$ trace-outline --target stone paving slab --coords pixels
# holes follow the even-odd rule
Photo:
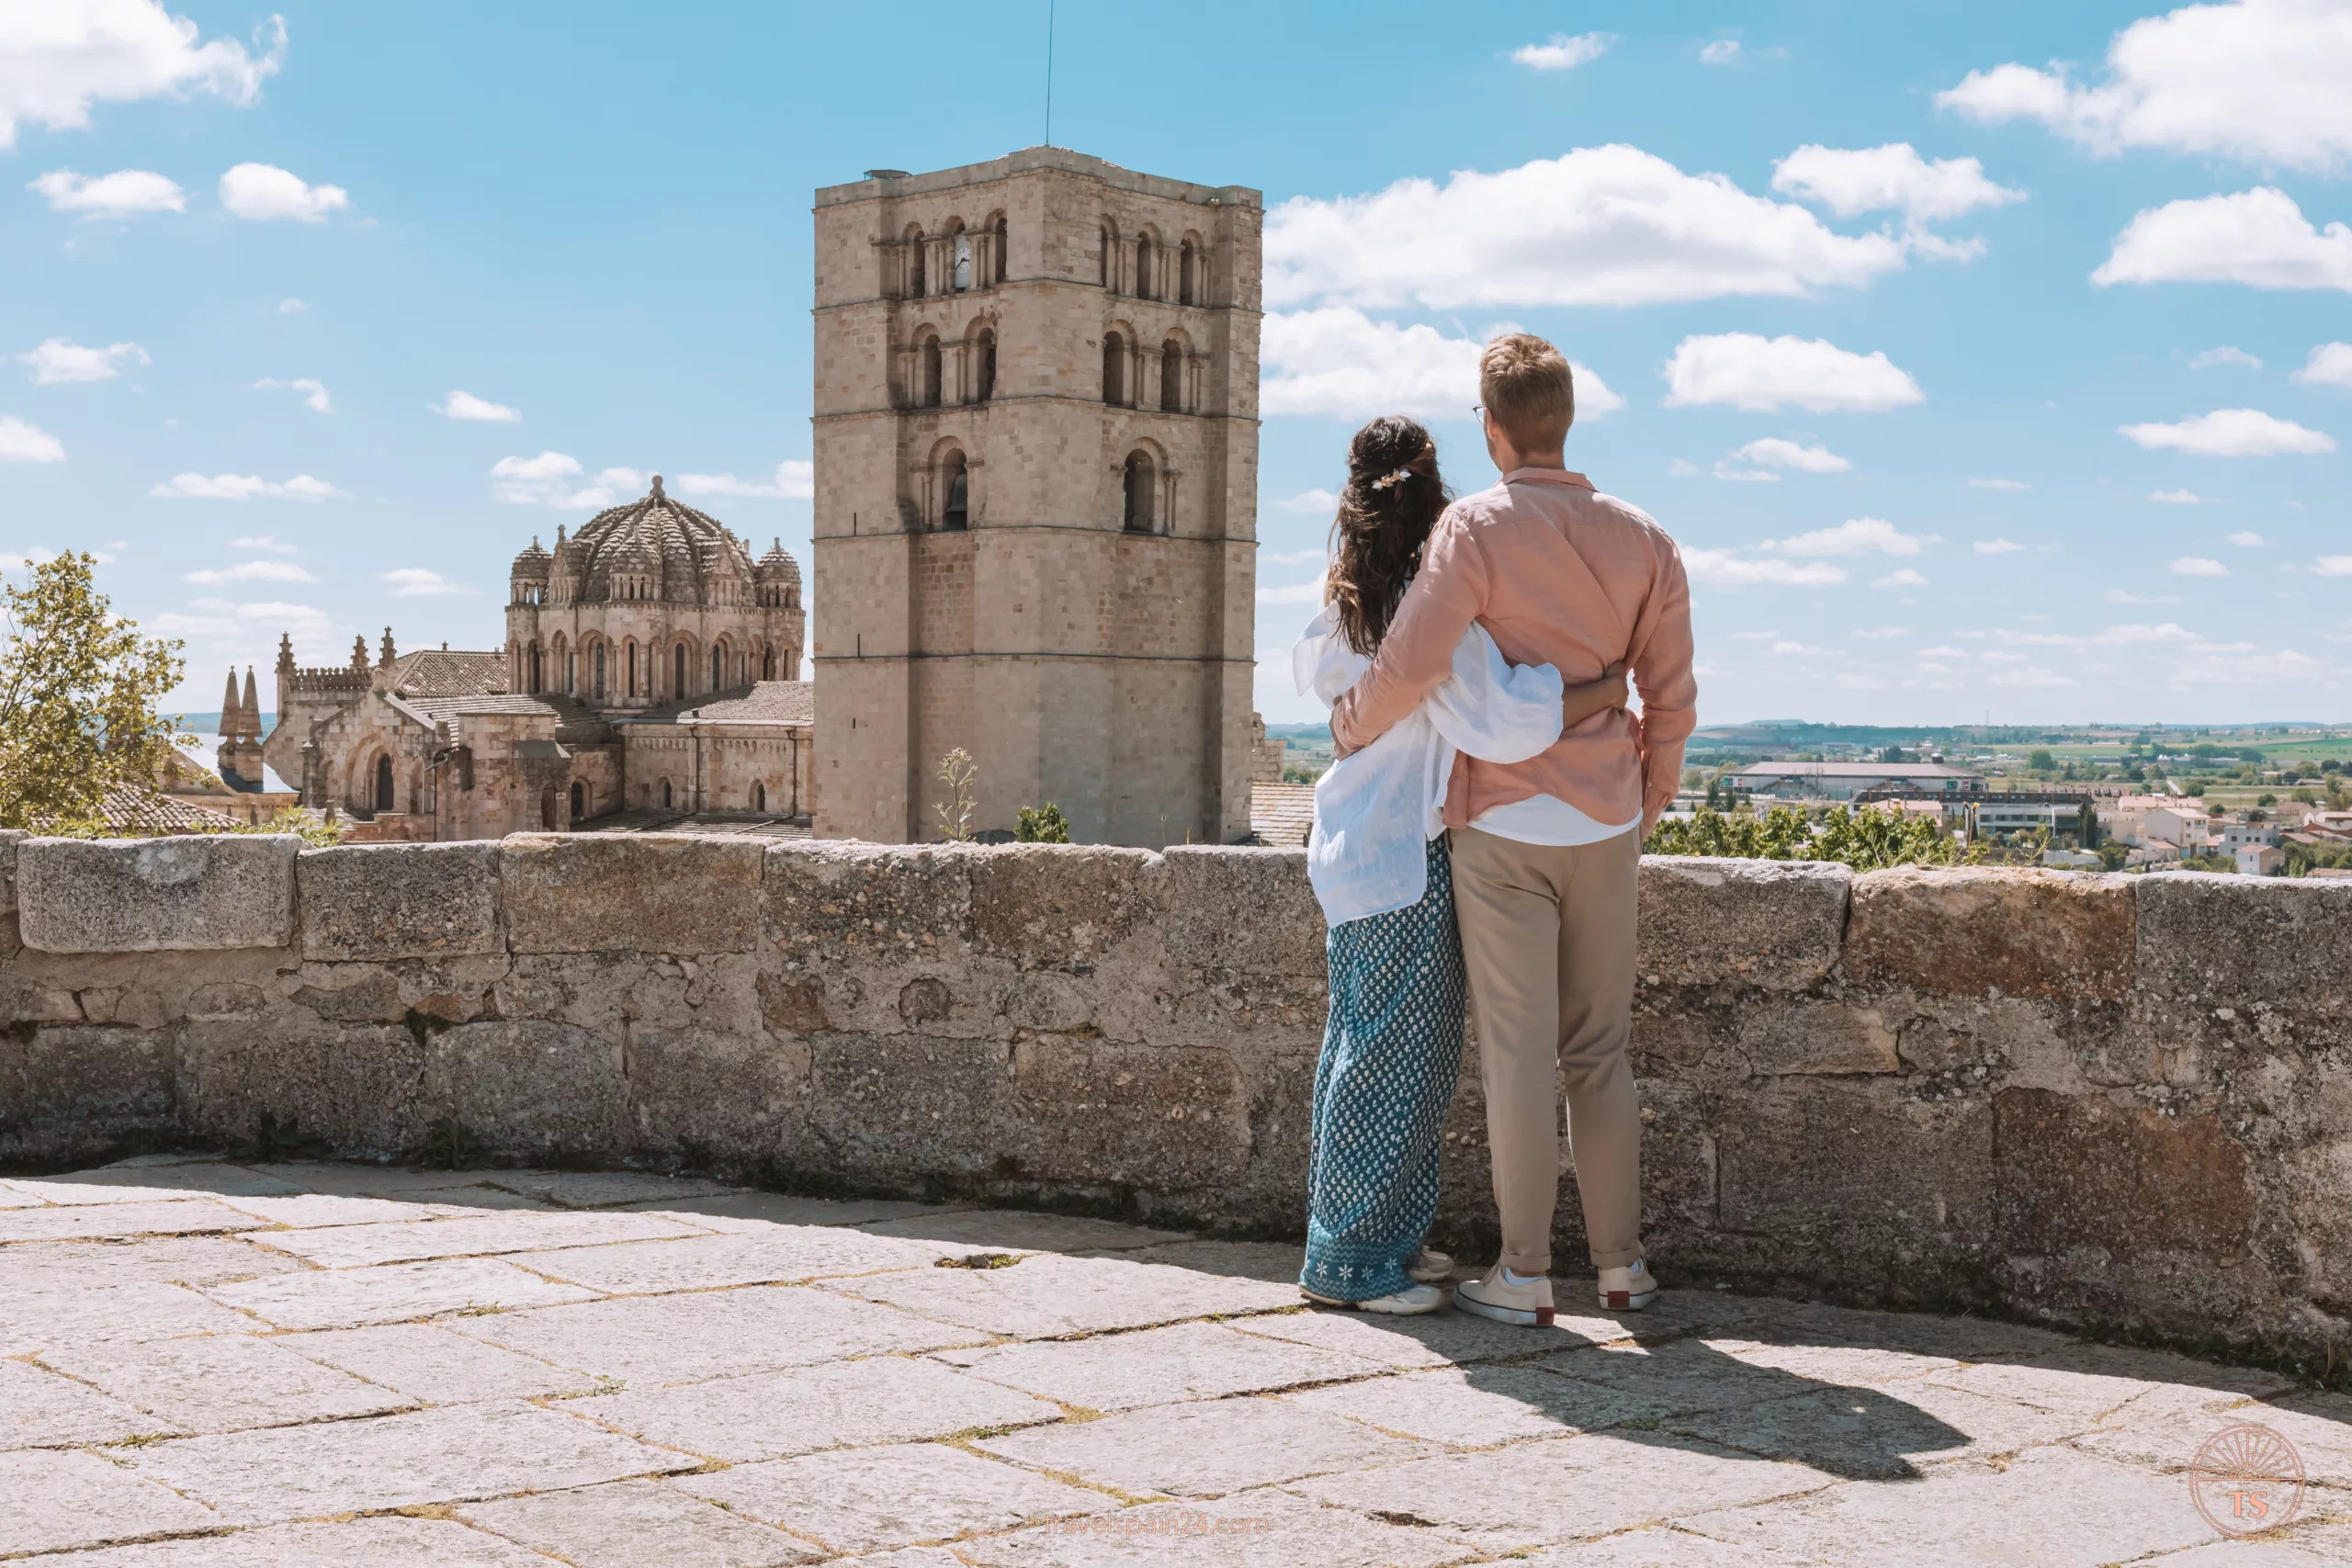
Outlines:
[[[703,1235],[700,1229],[677,1220],[649,1214],[597,1215],[550,1213],[480,1215],[415,1224],[377,1224],[330,1226],[309,1230],[252,1233],[246,1238],[332,1269],[449,1258],[485,1256]]]
[[[235,1232],[252,1228],[252,1217],[223,1204],[183,1194],[167,1201],[80,1204],[0,1210],[0,1244],[66,1240],[84,1240],[163,1235]]]
[[[542,1360],[633,1383],[659,1384],[814,1364],[865,1354],[918,1351],[983,1341],[986,1337],[891,1309],[805,1287],[752,1286],[725,1291],[625,1298],[461,1320],[459,1332]]]
[[[772,1527],[743,1518],[662,1483],[639,1479],[468,1506],[458,1511],[461,1519],[582,1568],[767,1568],[812,1561],[820,1554]]]
[[[978,1568],[1118,1568],[1181,1562],[1191,1568],[1434,1568],[1473,1559],[1461,1544],[1356,1512],[1323,1507],[1283,1491],[1254,1491],[1211,1503],[1170,1502],[1050,1525],[960,1546],[956,1555]]]
[[[1427,1458],[1434,1451],[1428,1444],[1401,1439],[1294,1400],[1247,1397],[1139,1410],[1089,1422],[1035,1428],[980,1441],[977,1448],[1041,1470],[1063,1472],[1131,1495],[1214,1497],[1319,1474]]]
[[[1709,1539],[1669,1525],[1643,1528],[1595,1540],[1535,1551],[1513,1560],[1514,1568],[1798,1568],[1804,1560],[1784,1557]]]
[[[1054,1519],[1099,1513],[1117,1506],[1113,1498],[935,1442],[821,1453],[678,1477],[667,1484],[821,1543],[823,1554],[872,1552]]]
[[[926,1359],[879,1358],[659,1389],[636,1390],[571,1402],[566,1408],[655,1443],[738,1464],[842,1447],[931,1439],[978,1428],[1021,1426],[1057,1420],[1063,1413],[1054,1405]]]
[[[2271,1403],[2211,1411],[2183,1412],[2134,1420],[2085,1438],[2076,1445],[2082,1450],[2172,1474],[2185,1472],[2204,1442],[2222,1430],[2241,1423],[2257,1424],[2279,1434],[2295,1447],[2310,1483],[2352,1491],[2352,1399],[2334,1394],[2298,1394]],[[2352,1512],[2352,1496],[2343,1500],[2346,1512]]]
[[[302,1269],[301,1263],[229,1235],[178,1235],[130,1240],[68,1241],[17,1244],[0,1253],[0,1299],[21,1293],[67,1288],[114,1287],[130,1283],[168,1282],[200,1286]]]
[[[1544,1359],[1561,1351],[1589,1348],[1587,1337],[1570,1330],[1508,1325],[1465,1313],[1449,1312],[1413,1317],[1393,1317],[1317,1307],[1295,1313],[1261,1315],[1236,1321],[1230,1325],[1242,1333],[1341,1351],[1405,1371],[1475,1363]]]
[[[1080,1340],[1019,1343],[979,1351],[943,1352],[937,1359],[969,1367],[978,1377],[1085,1409],[1107,1412],[1362,1377],[1381,1369],[1372,1362],[1340,1353],[1248,1337],[1218,1325],[1188,1324]]]
[[[89,1452],[29,1450],[0,1453],[0,1552],[56,1551],[170,1532],[209,1529],[223,1521],[212,1511]]]
[[[1979,1459],[2071,1438],[2091,1428],[2090,1420],[1915,1382],[1890,1388],[1843,1388],[1674,1417],[1662,1422],[1664,1429],[1767,1458],[1792,1460],[1849,1479],[1896,1480],[1915,1476],[1930,1464],[1967,1457]]]
[[[1731,1352],[1746,1348],[1746,1342],[1685,1339],[1651,1347],[1605,1347],[1547,1357],[1538,1364],[1573,1380],[1614,1390],[1642,1403],[1642,1414],[1661,1417],[1683,1416],[1821,1391],[1826,1385],[1819,1380],[1745,1360]]]
[[[0,1360],[0,1450],[102,1444],[144,1434],[172,1430],[171,1425],[51,1370],[20,1360]]]
[[[989,1269],[935,1268],[888,1273],[837,1283],[833,1289],[990,1334],[1024,1338],[1052,1338],[1074,1334],[1145,1327],[1201,1317],[1296,1308],[1299,1300],[1295,1287],[1103,1258],[1041,1255]]]
[[[453,1520],[380,1517],[345,1521],[274,1526],[226,1534],[115,1548],[77,1554],[57,1561],[73,1568],[548,1568],[548,1557]]]
[[[939,1245],[874,1236],[853,1229],[763,1226],[743,1233],[667,1241],[591,1247],[521,1255],[512,1260],[538,1273],[614,1294],[644,1294],[775,1283],[794,1283],[888,1270],[931,1269],[943,1255],[966,1256],[973,1249],[958,1247],[944,1255]]]
[[[496,1258],[468,1258],[354,1269],[305,1271],[211,1287],[209,1296],[283,1329],[324,1329],[389,1323],[474,1310],[514,1309],[593,1299],[594,1292],[545,1279]]]
[[[159,1419],[164,1424],[187,1432],[225,1432],[311,1421],[380,1414],[410,1406],[411,1399],[309,1359],[277,1341],[246,1335],[218,1335],[136,1343],[115,1343],[49,1352],[47,1364]]]
[[[59,1205],[110,1204],[179,1200],[197,1192],[215,1196],[244,1195],[260,1196],[299,1193],[304,1190],[295,1183],[263,1171],[221,1165],[190,1165],[128,1171],[101,1170],[51,1179],[12,1179],[0,1185],[25,1196]]]
[[[322,1364],[346,1371],[420,1402],[437,1404],[532,1398],[591,1391],[598,1381],[590,1373],[553,1366],[455,1331],[484,1320],[458,1319],[441,1324],[402,1323],[367,1327],[283,1335],[271,1342]]]
[[[1607,1428],[1630,1419],[1658,1415],[1656,1403],[1640,1395],[1567,1379],[1536,1367],[1500,1366],[1439,1370],[1345,1383],[1289,1396],[1298,1406],[1351,1419],[1379,1430],[1461,1448],[1481,1448]]]
[[[565,1210],[592,1210],[732,1194],[742,1190],[715,1180],[633,1172],[514,1172],[485,1178],[485,1184]]]
[[[2256,1369],[2212,1366],[2177,1356],[2095,1345],[2079,1344],[2025,1361],[1979,1364],[1931,1374],[1931,1382],[2111,1423],[2232,1407],[2289,1388],[2288,1379]]]
[[[718,1220],[736,1220],[784,1225],[861,1225],[944,1212],[938,1206],[897,1200],[828,1200],[760,1191],[732,1191],[717,1196],[625,1204],[626,1210],[684,1214],[701,1224]]]
[[[218,1303],[193,1290],[173,1284],[152,1282],[85,1289],[66,1289],[0,1294],[0,1356],[12,1357],[49,1352],[62,1348],[110,1341],[158,1339],[193,1334],[234,1334],[261,1331],[267,1325]],[[6,1258],[0,1254],[0,1275],[6,1275]]]
[[[568,1414],[526,1404],[496,1403],[443,1407],[379,1418],[175,1439],[119,1453],[130,1472],[210,1505],[225,1521],[255,1524],[351,1512],[448,1503],[673,1472],[694,1467],[697,1461],[631,1440]]]
[[[1292,1244],[1205,1240],[1180,1240],[1144,1247],[1080,1254],[1123,1258],[1135,1262],[1162,1264],[1222,1277],[1259,1280],[1270,1283],[1296,1286],[1301,1273],[1302,1258],[1299,1247]]]
[[[300,1193],[291,1196],[262,1197],[235,1196],[223,1201],[267,1224],[293,1228],[317,1228],[414,1221],[436,1217],[439,1211],[434,1206],[377,1199],[322,1194]]]
[[[976,1248],[1012,1251],[1079,1252],[1092,1249],[1125,1249],[1191,1239],[1182,1233],[1150,1229],[1087,1217],[1005,1210],[952,1211],[866,1225],[867,1234],[962,1244]]]

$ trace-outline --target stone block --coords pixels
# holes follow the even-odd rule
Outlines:
[[[424,1222],[379,1223],[254,1233],[253,1239],[329,1269],[365,1268],[380,1264],[558,1249],[584,1245],[699,1236],[708,1233],[673,1217],[649,1213],[594,1214],[537,1212],[474,1214]]]
[[[523,835],[505,838],[500,845],[498,876],[507,942],[514,953],[556,953],[624,951],[674,954],[740,953],[755,949],[759,931],[763,842],[692,835]]]
[[[1608,1427],[1630,1418],[1661,1414],[1657,1400],[1646,1393],[1606,1388],[1562,1377],[1538,1367],[1498,1366],[1434,1370],[1346,1383],[1288,1396],[1288,1403],[1306,1410],[1347,1419],[1381,1431],[1455,1447],[1489,1447],[1508,1442],[1556,1438]]]
[[[1740,1032],[1739,1043],[1752,1071],[1770,1075],[1833,1075],[1895,1073],[1901,1069],[1896,1035],[1879,1010],[1832,1003],[1792,1001],[1752,1015]]]
[[[1023,1145],[1015,1102],[1010,1046],[999,1042],[829,1032],[813,1037],[811,1124],[835,1173],[911,1184],[930,1176],[978,1177],[1019,1158]]]
[[[383,1414],[410,1404],[409,1399],[293,1353],[283,1341],[243,1333],[130,1343],[107,1343],[47,1352],[46,1360],[56,1369],[188,1432],[220,1432]]]
[[[1135,1411],[1090,1423],[1041,1427],[981,1441],[981,1450],[1039,1469],[1073,1474],[1087,1482],[1141,1495],[1215,1496],[1324,1473],[1426,1458],[1430,1450],[1360,1423],[1301,1405],[1317,1394],[1286,1400],[1248,1398]]]
[[[278,1336],[271,1343],[420,1401],[441,1404],[530,1398],[586,1392],[595,1384],[594,1376],[548,1365],[434,1324],[400,1323],[364,1327]],[[464,1326],[474,1326],[476,1319],[458,1320]],[[492,1314],[491,1321],[519,1314]]]
[[[299,1523],[89,1552],[75,1560],[74,1568],[548,1568],[546,1556],[447,1518],[379,1516],[352,1519]]]
[[[1823,1078],[1727,1100],[1718,1134],[1722,1225],[1793,1244],[1812,1241],[1854,1252],[1847,1266],[1859,1281],[1861,1258],[1893,1273],[1905,1256],[1937,1255],[1988,1234],[1993,1187],[1993,1118],[1989,1106],[1975,1100],[1925,1102],[1905,1098],[1891,1081],[1864,1083]]]
[[[1928,995],[1983,995],[1992,989],[2010,997],[2119,1000],[2130,996],[2134,973],[2136,876],[2028,869],[1904,867],[1868,873],[1855,880],[1846,956],[1848,976],[1862,985],[1906,987]]]
[[[1295,1285],[1205,1276],[1172,1268],[1113,1259],[1039,1255],[1000,1268],[910,1269],[838,1282],[832,1289],[901,1308],[910,1314],[997,1336],[1042,1338],[1152,1326],[1188,1319],[1294,1308],[1299,1302]]]
[[[101,1444],[170,1429],[168,1423],[52,1371],[23,1360],[0,1360],[0,1450]]]
[[[84,953],[287,947],[295,931],[295,863],[302,840],[291,835],[196,835],[142,840],[35,839],[20,844],[17,853],[18,915],[24,944],[43,952]]]
[[[1114,1499],[939,1444],[912,1444],[808,1455],[689,1475],[671,1483],[674,1488],[820,1543],[823,1554],[866,1553],[1012,1528],[1026,1522],[1094,1513],[1114,1506]]]
[[[1011,845],[979,849],[969,855],[967,870],[970,886],[970,928],[975,947],[983,953],[1012,960],[1023,969],[1091,965],[1128,938],[1140,919],[1149,919],[1150,902],[1145,880],[1156,858],[1148,851],[1101,846]]]
[[[196,1532],[218,1527],[217,1515],[165,1487],[134,1475],[92,1452],[26,1450],[0,1454],[0,1552],[9,1555],[50,1551],[174,1532]]]
[[[2193,1003],[2276,1007],[2293,1012],[2332,1014],[2340,1020],[2352,1010],[2352,882],[2166,872],[2139,878],[2138,982],[2152,996]]]
[[[696,1152],[700,1156],[741,1166],[805,1148],[812,1055],[807,1041],[757,1032],[747,1035],[699,1030],[631,1030],[626,1052],[626,1072],[639,1146],[666,1153]]]
[[[1012,1050],[1013,1103],[1021,1122],[1016,1156],[1027,1177],[1087,1185],[1125,1184],[1162,1193],[1232,1185],[1247,1167],[1252,1148],[1248,1103],[1237,1064],[1227,1051],[1207,1046],[1153,1046],[1050,1036],[1017,1043]]]
[[[876,1236],[858,1230],[801,1225],[763,1225],[743,1233],[675,1241],[594,1245],[523,1255],[516,1260],[537,1273],[609,1293],[633,1295],[709,1290],[756,1284],[797,1282],[891,1269],[931,1269],[944,1256],[960,1256],[979,1249],[956,1244]]]
[[[1993,1097],[1999,1218],[2002,1244],[2007,1251],[2045,1255],[2094,1247],[2119,1252],[2171,1249],[2200,1254],[2217,1264],[2243,1258],[2255,1218],[2255,1191],[2246,1151],[2211,1113],[2169,1116],[2152,1107],[2114,1101],[2099,1094],[2066,1096],[2045,1090],[2009,1089]]]
[[[815,1559],[803,1543],[658,1482],[635,1480],[468,1506],[461,1516],[477,1526],[551,1554],[579,1568],[635,1568],[658,1562],[667,1568],[767,1568]]]
[[[988,1381],[1069,1404],[1105,1411],[1210,1399],[1369,1376],[1386,1370],[1379,1362],[1319,1348],[1248,1336],[1214,1324],[1192,1323],[1083,1339],[1015,1343],[978,1351],[947,1354]]]
[[[1326,976],[1326,923],[1307,876],[1304,849],[1244,849],[1171,845],[1155,889],[1159,905],[1155,915],[1170,969],[1180,972],[1272,977],[1320,993]]]
[[[192,1132],[220,1137],[247,1137],[263,1113],[325,1140],[343,1155],[390,1156],[420,1146],[434,1112],[420,1094],[427,1054],[410,1031],[396,1026],[300,1024],[276,1015],[265,1021],[192,1019],[180,1029],[174,1076],[182,1122]]]
[[[492,1258],[464,1258],[360,1269],[311,1270],[214,1286],[207,1293],[280,1329],[330,1329],[396,1323],[446,1314],[494,1311],[593,1299],[595,1292],[548,1280]]]
[[[1776,990],[1805,989],[1827,973],[1840,956],[1852,872],[1841,863],[1649,855],[1642,859],[1639,886],[1639,970],[1658,984],[1706,987],[1730,982]]]
[[[888,846],[859,842],[800,841],[769,846],[762,896],[763,927],[768,942],[795,967],[831,968],[852,964],[888,964],[959,955],[969,947],[971,911],[971,867],[983,852],[960,847]]]
[[[72,1346],[198,1335],[234,1335],[254,1331],[254,1322],[176,1283],[141,1280],[116,1285],[9,1290],[0,1306],[0,1357],[21,1357]],[[74,1251],[104,1259],[111,1254],[134,1250],[128,1247],[92,1247],[83,1243],[67,1243]],[[36,1247],[17,1245],[6,1249],[11,1285],[20,1279],[17,1258]]]
[[[452,1117],[500,1151],[522,1156],[615,1157],[634,1146],[618,1032],[604,1037],[564,1024],[527,1020],[463,1024],[432,1038],[427,1048],[423,1096],[438,1114]]]
[[[194,1200],[0,1209],[0,1242],[124,1239],[147,1235],[216,1234],[250,1229],[251,1217],[216,1202]]]
[[[0,1159],[60,1158],[172,1125],[175,1051],[171,1032],[110,1026],[71,1025],[0,1029]]]
[[[306,851],[297,859],[303,956],[310,961],[377,961],[502,952],[503,941],[499,921],[499,845],[495,842],[357,845]]]

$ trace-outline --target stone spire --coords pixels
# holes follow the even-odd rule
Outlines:
[[[662,476],[657,474],[651,477],[650,494],[650,499],[657,501],[666,500]]]
[[[379,667],[389,668],[396,657],[395,647],[391,629],[388,625],[384,629],[380,649]]]
[[[357,671],[366,671],[368,668],[368,660],[365,643],[364,635],[355,637],[355,643],[351,661],[351,668]]]
[[[241,716],[235,671],[232,664],[228,672],[218,731],[222,739],[234,739],[242,733]]]
[[[290,633],[282,633],[280,647],[276,668],[280,677],[293,673],[296,664],[290,640]]]
[[[259,716],[255,681],[253,668],[249,664],[244,680],[242,705],[242,718],[246,727],[246,737],[255,740],[261,739],[262,730]]]

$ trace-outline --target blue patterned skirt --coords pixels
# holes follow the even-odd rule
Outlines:
[[[1435,1215],[1442,1125],[1455,1090],[1464,1040],[1466,983],[1455,917],[1450,860],[1442,839],[1428,845],[1428,884],[1419,905],[1344,923],[1328,933],[1329,1012],[1315,1082],[1310,1159],[1308,1241],[1300,1284],[1316,1294],[1345,1301],[1365,1300],[1407,1289],[1414,1282],[1406,1271]]]

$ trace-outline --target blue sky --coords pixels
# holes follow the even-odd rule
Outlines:
[[[1057,19],[1053,141],[1157,174],[1264,189],[1270,211],[1259,695],[1272,721],[1320,716],[1289,690],[1284,651],[1307,615],[1346,434],[1373,412],[1424,412],[1457,490],[1492,481],[1467,415],[1476,344],[1505,322],[1551,335],[1586,372],[1570,463],[1660,519],[1692,563],[1706,721],[1791,716],[1860,722],[2343,719],[2352,658],[2352,6],[2254,0],[2213,6],[1197,6],[1168,14],[1064,0]],[[268,667],[281,629],[315,662],[391,623],[403,645],[495,646],[513,553],[658,470],[748,537],[808,553],[810,190],[880,165],[922,169],[978,161],[1043,139],[1045,6],[894,6],[886,37],[865,8],[781,5],[328,6],[49,0],[0,13],[0,551],[98,549],[118,606],[188,641],[187,707],[210,708],[230,660]],[[104,46],[44,55],[31,16]]]

